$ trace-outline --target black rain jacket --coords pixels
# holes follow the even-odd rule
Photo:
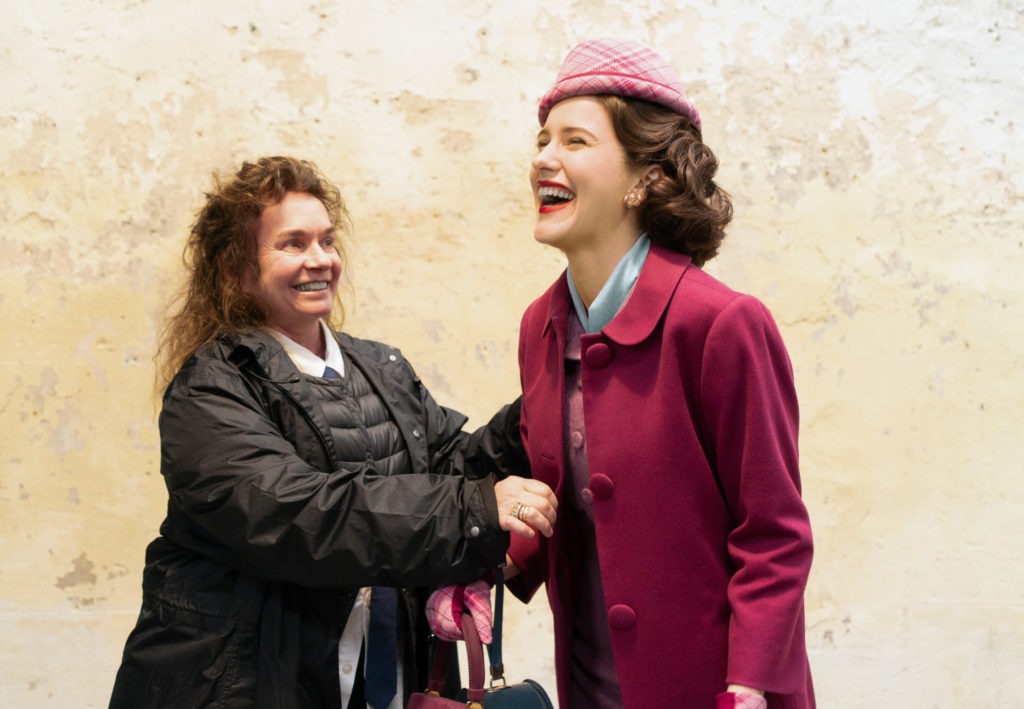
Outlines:
[[[488,424],[472,434],[461,431],[467,418],[436,403],[397,348],[340,334],[338,340],[348,362],[361,369],[396,422],[411,458],[409,474],[385,475],[368,464],[359,469],[334,469],[333,441],[316,395],[272,336],[260,332],[226,338],[202,349],[185,364],[165,392],[160,421],[162,471],[169,493],[168,510],[158,538],[147,547],[141,614],[127,642],[111,701],[111,707],[296,707],[341,706],[336,645],[360,586],[391,585],[402,588],[406,694],[426,687],[429,631],[422,610],[427,594],[439,585],[474,581],[503,563],[509,536],[499,528],[493,484],[497,478],[529,472],[519,436],[519,401],[502,409]]]

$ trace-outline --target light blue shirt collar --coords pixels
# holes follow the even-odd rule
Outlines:
[[[625,301],[637,279],[648,255],[651,241],[645,232],[620,260],[588,310],[584,305],[573,282],[571,271],[567,271],[567,281],[574,308],[586,333],[596,333],[610,323]]]

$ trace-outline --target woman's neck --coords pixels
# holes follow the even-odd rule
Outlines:
[[[602,243],[598,248],[576,250],[566,254],[569,270],[572,276],[573,283],[584,305],[588,310],[607,282],[615,268],[624,256],[636,242],[640,236],[638,232],[632,239]]]
[[[326,343],[321,325],[318,320],[313,328],[305,328],[301,331],[295,331],[287,329],[275,324],[270,325],[278,330],[298,344],[310,351],[322,359],[326,359]]]

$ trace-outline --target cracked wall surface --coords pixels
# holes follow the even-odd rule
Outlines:
[[[347,329],[403,348],[437,399],[481,422],[517,393],[516,337],[521,312],[564,268],[560,255],[533,242],[527,170],[536,131],[536,105],[570,46],[585,38],[615,35],[640,39],[669,57],[703,115],[706,140],[721,160],[720,182],[733,196],[737,215],[711,273],[767,302],[779,323],[794,362],[802,409],[801,451],[805,493],[815,531],[816,558],[807,594],[808,638],[820,707],[968,706],[979,699],[1003,705],[1024,697],[1014,676],[1024,664],[1024,551],[1024,496],[1020,412],[1024,403],[1024,268],[1024,151],[1021,136],[1024,5],[1019,0],[859,2],[851,0],[678,2],[642,0],[623,6],[594,0],[497,2],[218,2],[42,0],[10,2],[0,32],[0,321],[4,333],[0,359],[0,691],[6,706],[105,706],[123,644],[138,611],[144,548],[156,533],[166,502],[158,462],[152,356],[164,309],[179,280],[183,237],[212,175],[258,155],[285,153],[313,159],[340,185],[353,216]],[[540,596],[528,607],[510,602],[506,665],[553,688],[548,613]]]

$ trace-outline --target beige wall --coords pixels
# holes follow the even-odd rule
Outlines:
[[[801,393],[804,486],[816,533],[816,561],[807,595],[808,637],[821,707],[959,707],[981,700],[1005,706],[1024,695],[1018,673],[1024,667],[1022,409],[1024,297],[1022,293],[1022,9],[1019,2],[903,0],[682,3],[517,0],[220,2],[17,0],[6,4],[0,37],[0,310],[4,334],[0,358],[0,694],[6,706],[104,706],[125,636],[137,614],[144,547],[155,533],[164,505],[150,392],[152,353],[161,310],[176,281],[185,229],[213,170],[231,169],[242,158],[282,152],[313,158],[342,185],[354,215],[352,332],[402,346],[438,398],[480,421],[518,391],[515,348],[519,313],[562,270],[560,255],[533,243],[526,171],[535,129],[535,105],[567,50],[579,39],[614,34],[645,40],[672,59],[704,116],[707,140],[722,160],[721,181],[735,196],[737,218],[712,273],[770,305],[789,344]],[[547,611],[539,597],[527,612],[513,601],[507,664],[514,676],[534,675],[552,686]]]

